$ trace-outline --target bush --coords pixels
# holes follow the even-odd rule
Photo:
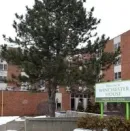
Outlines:
[[[98,117],[97,116],[93,117],[89,115],[85,116],[87,117],[83,117],[78,120],[78,126],[79,128],[92,129],[96,129],[96,130],[100,129],[104,129],[104,126],[101,119]]]
[[[84,111],[83,104],[82,103],[78,103],[77,111],[83,112]]]
[[[86,115],[88,116],[84,117],[83,117],[78,120],[78,128],[90,129],[93,130],[95,129],[97,131],[102,131],[103,129],[107,129],[109,131],[130,131],[130,120],[128,121],[123,118],[119,117],[106,117],[102,119],[99,118],[101,117],[95,116]]]
[[[100,107],[99,103],[92,104],[89,100],[88,102],[88,105],[86,111],[86,112],[93,113],[100,113]]]

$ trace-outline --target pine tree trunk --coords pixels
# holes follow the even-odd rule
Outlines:
[[[51,82],[51,84],[49,81],[48,90],[48,100],[49,114],[50,117],[55,117],[55,110],[56,106],[55,101],[56,91],[56,87],[57,87],[55,83]]]
[[[50,97],[48,101],[49,105],[49,116],[51,117],[55,117],[55,106],[56,108],[55,103],[55,98]],[[55,94],[52,95],[55,96]]]

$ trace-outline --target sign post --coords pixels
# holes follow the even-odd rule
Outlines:
[[[100,117],[103,118],[104,108],[104,102],[118,102],[116,103],[120,102],[118,103],[123,102],[125,105],[126,103],[126,120],[129,120],[130,116],[129,101],[130,103],[130,80],[128,81],[117,81],[113,82],[101,83],[96,84],[95,91],[95,101],[100,103]]]
[[[102,101],[100,104],[100,114],[101,112],[100,116],[101,120],[103,117],[104,109],[103,105],[104,107],[104,103]]]
[[[130,103],[126,102],[126,120],[129,120],[129,114],[130,116],[129,111],[129,104]]]

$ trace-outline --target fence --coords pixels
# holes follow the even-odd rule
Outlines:
[[[38,119],[34,118],[30,118],[26,119],[25,124],[25,131],[73,131],[76,127],[77,129],[77,119],[79,118],[75,117],[66,117],[62,118],[36,118]]]

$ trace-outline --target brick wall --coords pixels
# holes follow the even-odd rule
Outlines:
[[[3,91],[3,115],[6,116],[26,116],[35,115],[39,114],[38,106],[47,101],[48,97],[47,93],[39,93],[23,92],[19,92],[7,91]],[[62,93],[62,105],[64,110],[70,110],[70,95],[68,93],[64,93],[63,95]],[[0,112],[2,108],[2,90],[0,93]],[[42,109],[42,106],[41,107]]]
[[[71,100],[70,102],[71,98],[71,95],[68,93],[64,93],[62,96],[62,110],[71,110]]]
[[[121,76],[122,80],[129,80],[130,78],[130,30],[126,32],[125,32],[119,36],[121,36],[121,44],[120,42],[121,46],[120,44],[121,48],[120,46],[121,54]],[[104,79],[107,81],[108,80],[112,81],[110,80],[114,80],[114,69],[113,64],[110,69],[106,71],[105,70],[105,75]],[[113,51],[113,46],[114,42],[113,44],[113,39],[109,41],[107,45],[105,50],[108,51]]]
[[[104,71],[104,76],[105,74],[104,79],[106,81],[110,81],[114,80],[114,66],[112,65],[108,70]],[[112,40],[108,41],[108,43],[106,45],[105,51],[108,52],[113,52],[114,51],[113,44],[113,40]]]
[[[71,101],[71,97],[70,93],[67,93],[66,91],[66,87],[64,86],[60,86],[59,91],[61,94],[62,92],[62,110],[70,110],[71,108],[71,104],[70,99]]]
[[[129,31],[125,32],[125,33],[121,35],[121,65],[122,75],[122,79],[125,80],[130,79],[130,31]]]

